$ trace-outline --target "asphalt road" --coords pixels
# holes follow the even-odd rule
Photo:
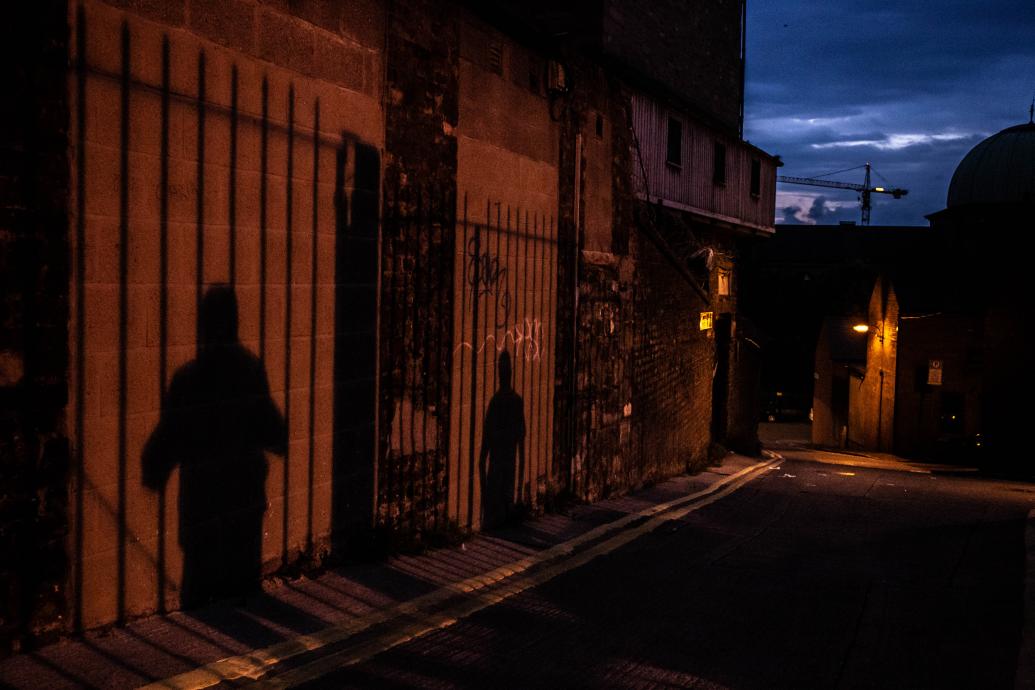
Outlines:
[[[962,477],[829,465],[787,459],[729,496],[644,535],[617,550],[440,629],[308,682],[304,687],[462,687],[927,688],[1013,688],[1024,615],[1024,531],[1028,511],[1035,507],[1035,485]]]

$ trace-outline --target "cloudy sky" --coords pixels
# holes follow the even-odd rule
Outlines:
[[[811,0],[749,0],[745,138],[785,160],[779,174],[808,177],[869,163],[885,178],[874,177],[874,185],[885,183],[909,189],[909,195],[899,200],[875,193],[871,225],[927,225],[924,215],[944,208],[948,183],[959,160],[981,139],[1004,128],[1028,121],[1028,108],[1035,93],[1035,0],[899,0],[895,2]],[[836,223],[841,220],[860,220],[856,192],[779,184],[777,199],[777,222]],[[864,172],[860,169],[827,178],[861,184]]]

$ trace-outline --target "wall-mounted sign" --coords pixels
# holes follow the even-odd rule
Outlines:
[[[928,385],[942,385],[942,360],[932,359],[929,362],[927,382]]]
[[[700,314],[699,327],[701,331],[713,329],[713,312],[708,311],[706,312],[701,312]]]
[[[730,285],[731,273],[729,270],[721,269],[718,272],[718,296],[729,296],[731,293]]]

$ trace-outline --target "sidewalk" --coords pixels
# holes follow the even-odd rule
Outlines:
[[[397,555],[383,562],[343,567],[314,576],[266,582],[264,591],[238,603],[224,602],[196,610],[146,618],[118,628],[92,632],[0,661],[0,684],[16,688],[131,688],[163,680],[162,687],[201,688],[234,678],[261,677],[273,664],[383,628],[412,629],[421,614],[433,622],[460,598],[468,600],[465,608],[490,605],[520,588],[533,586],[555,570],[574,567],[635,537],[638,532],[698,502],[703,503],[733,489],[769,463],[729,454],[721,465],[692,476],[682,475],[631,495],[575,507],[566,515],[552,515],[490,533],[475,535],[460,547],[438,549],[419,555]]]
[[[797,440],[777,440],[764,442],[764,447],[789,459],[805,460],[830,464],[919,473],[957,474],[972,475],[979,472],[979,468],[952,464],[919,462],[908,460],[890,453],[820,447],[814,446],[810,443]]]

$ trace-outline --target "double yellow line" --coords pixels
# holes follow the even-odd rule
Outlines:
[[[399,624],[356,647],[329,654],[275,676],[255,686],[263,688],[289,688],[319,678],[340,668],[359,663],[377,654],[441,628],[447,627],[485,608],[497,604],[615,550],[670,520],[678,519],[725,497],[769,469],[774,461],[766,460],[743,469],[698,492],[636,512],[592,529],[570,540],[485,573],[462,580],[406,602],[309,635],[304,635],[249,653],[216,661],[188,672],[153,683],[146,688],[173,688],[177,690],[199,690],[225,681],[243,678],[259,680],[275,665],[297,656],[347,639],[374,626],[398,619]],[[439,610],[435,608],[462,594],[462,601]],[[599,539],[603,540],[581,551],[579,547]],[[532,572],[526,572],[540,564],[548,564]],[[641,524],[629,526],[646,518]]]

